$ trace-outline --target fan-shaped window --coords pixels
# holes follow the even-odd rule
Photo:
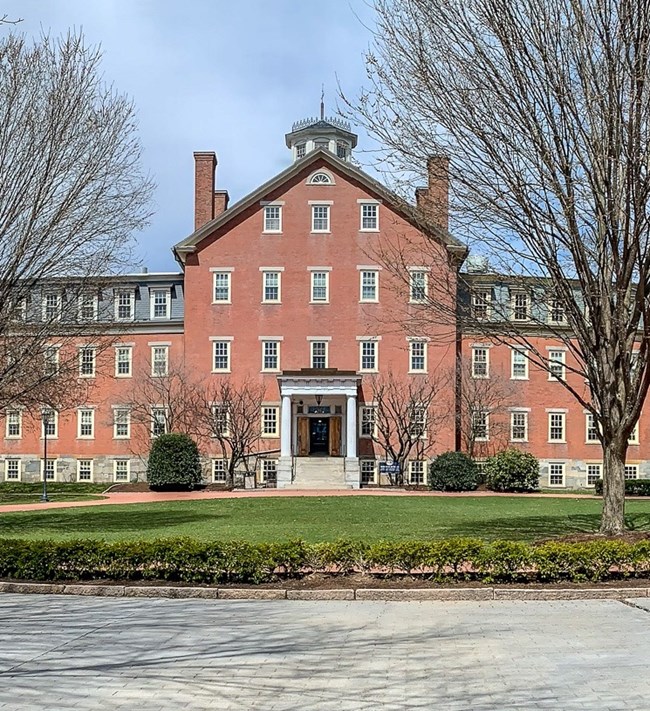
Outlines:
[[[310,177],[309,184],[332,184],[332,180],[331,176],[323,172],[319,172]]]

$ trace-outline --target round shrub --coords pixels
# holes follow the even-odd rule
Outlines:
[[[485,485],[491,490],[499,492],[524,492],[537,490],[539,486],[539,462],[532,454],[514,449],[508,449],[487,459],[484,466]]]
[[[202,483],[202,473],[198,449],[196,444],[188,435],[176,433],[160,435],[154,441],[150,451],[147,472],[148,483],[151,489],[187,489],[191,490]]]
[[[440,455],[432,462],[429,472],[429,485],[431,489],[442,491],[468,491],[475,490],[478,486],[480,474],[476,465],[472,459],[464,453],[451,451]]]

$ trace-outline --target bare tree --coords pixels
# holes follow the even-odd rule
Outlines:
[[[230,378],[223,377],[206,386],[204,392],[202,421],[206,426],[207,430],[220,449],[222,457],[227,460],[226,487],[231,489],[234,485],[236,471],[242,467],[247,474],[251,471],[250,459],[262,436],[261,409],[265,391],[263,383],[248,378],[236,383]]]
[[[362,422],[362,430],[383,453],[386,459],[399,464],[399,472],[389,474],[390,484],[398,487],[404,484],[404,471],[409,459],[422,459],[435,447],[437,430],[449,419],[450,404],[441,398],[449,383],[449,377],[439,375],[433,376],[423,375],[399,377],[391,371],[371,377],[370,384],[373,407],[363,410],[369,420]]]
[[[79,373],[78,348],[79,338],[99,349],[98,342],[106,339],[106,323],[113,320],[110,276],[132,263],[132,232],[145,226],[150,214],[147,206],[154,185],[140,169],[141,149],[137,134],[133,103],[102,82],[99,49],[85,47],[81,35],[69,35],[57,41],[46,37],[32,44],[22,37],[10,34],[0,41],[0,269],[0,408],[17,403],[26,405],[43,403],[56,380],[60,392],[63,378]],[[58,349],[58,371],[44,367],[54,346]]]
[[[624,530],[624,467],[628,438],[637,421],[650,384],[649,350],[650,310],[650,144],[650,4],[634,0],[375,0],[378,22],[374,47],[366,56],[371,86],[353,105],[355,115],[384,147],[382,165],[409,181],[432,154],[450,158],[451,193],[455,230],[530,299],[528,326],[547,319],[548,300],[553,300],[562,312],[562,321],[550,329],[569,351],[568,377],[560,380],[580,404],[592,413],[599,427],[604,459],[604,499],[601,532],[611,534]],[[495,304],[491,319],[482,321],[463,314],[477,331],[525,347],[527,356],[542,369],[550,366],[533,336],[537,329],[518,325],[512,317],[517,304]]]

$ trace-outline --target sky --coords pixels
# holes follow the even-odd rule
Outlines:
[[[368,0],[153,0],[2,0],[2,14],[23,19],[13,30],[36,38],[46,31],[54,36],[81,29],[88,43],[102,46],[104,79],[134,100],[139,118],[144,168],[155,179],[154,214],[149,227],[136,235],[139,259],[151,271],[179,270],[171,252],[172,245],[190,235],[193,229],[193,151],[215,151],[218,157],[217,188],[228,190],[233,203],[288,166],[291,157],[283,139],[295,120],[318,115],[322,84],[325,88],[326,113],[335,113],[338,81],[346,94],[356,95],[365,79],[363,54],[370,44],[373,13]]]

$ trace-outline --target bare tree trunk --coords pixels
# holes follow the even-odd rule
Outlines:
[[[621,534],[625,528],[624,516],[625,510],[625,462],[627,446],[621,446],[610,441],[610,443],[603,443],[604,472],[603,481],[603,504],[600,533],[607,535]]]

